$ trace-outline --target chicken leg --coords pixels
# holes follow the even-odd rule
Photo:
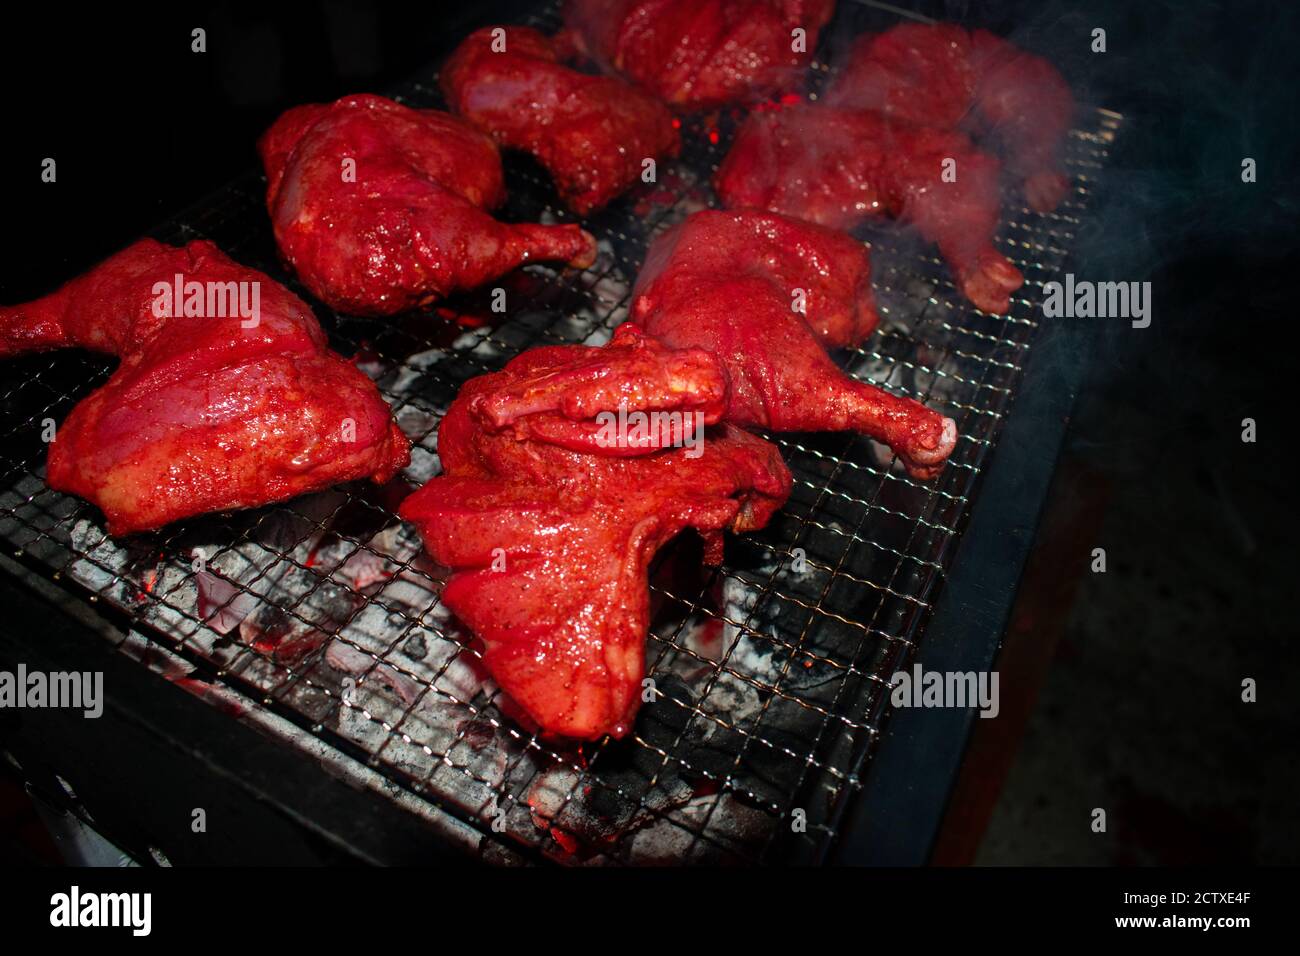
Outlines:
[[[815,49],[819,33],[833,14],[833,0],[571,0],[565,8],[566,35],[577,50],[606,68],[620,72],[673,107],[688,111],[714,108],[732,103],[749,103],[796,86]]]
[[[955,273],[958,287],[976,306],[988,312],[1003,313],[1010,307],[1010,294],[1023,285],[1023,275],[992,246],[1000,215],[999,164],[994,158],[975,149],[962,133],[892,122],[877,113],[807,105],[755,112],[746,119],[716,176],[716,187],[727,207],[765,209],[843,230],[882,215],[912,224],[925,239],[935,242]]]
[[[258,142],[268,179],[267,201],[281,254],[315,296],[340,311],[363,315],[388,316],[490,281],[528,261],[551,260],[584,267],[595,259],[595,239],[574,225],[500,224],[484,211],[505,199],[499,156],[491,139],[451,115],[431,110],[414,110],[378,96],[357,95],[328,104],[300,106],[283,114]]]
[[[826,102],[831,106],[878,111],[894,120],[942,129],[965,129],[974,134],[990,132],[1006,157],[1009,171],[1023,182],[1023,192],[1031,208],[1044,213],[1056,208],[1069,186],[1061,167],[1060,152],[1076,108],[1069,86],[1052,64],[985,30],[969,30],[950,24],[903,24],[884,32],[859,38],[827,93]]]
[[[121,362],[107,382],[78,404],[58,429],[48,455],[47,480],[50,487],[84,497],[102,508],[113,536],[154,528],[199,513],[257,507],[361,477],[384,483],[409,462],[409,446],[372,381],[331,350],[311,310],[287,290],[259,272],[237,265],[206,240],[175,248],[144,239],[47,296],[24,305],[0,308],[0,357],[63,347],[79,347],[120,356]]]
[[[788,497],[792,480],[774,445],[727,425],[709,430],[696,449],[653,443],[616,449],[591,437],[598,416],[616,411],[695,413],[715,420],[725,401],[726,377],[711,355],[695,350],[672,351],[625,325],[606,348],[559,346],[528,350],[498,372],[467,381],[439,427],[439,452],[444,472],[405,501],[400,515],[417,526],[432,557],[452,570],[442,600],[483,641],[484,663],[506,693],[547,733],[586,739],[627,734],[641,702],[645,639],[649,622],[648,564],[660,547],[687,527],[704,535],[707,560],[721,561],[723,528],[738,532],[761,528]],[[591,440],[571,441],[580,431]]]
[[[538,31],[515,26],[477,30],[460,45],[441,71],[441,85],[453,110],[506,147],[528,151],[549,171],[565,204],[581,216],[600,208],[641,179],[644,162],[678,154],[679,136],[665,105],[621,79],[583,74],[560,63],[555,43]],[[495,49],[497,28],[503,48]]]
[[[868,259],[862,244],[841,233],[768,213],[703,211],[689,217],[654,241],[634,291],[631,319],[648,333],[674,348],[699,347],[719,357],[728,374],[732,391],[725,420],[780,431],[859,431],[892,447],[914,477],[931,477],[939,471],[956,443],[956,423],[915,401],[850,378],[834,365],[824,349],[855,345],[867,337],[878,323],[872,297]]]

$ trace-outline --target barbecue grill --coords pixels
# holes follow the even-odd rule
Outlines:
[[[541,738],[525,730],[477,662],[469,636],[438,601],[443,578],[395,513],[401,492],[354,484],[249,512],[195,519],[119,542],[108,538],[95,508],[45,486],[43,424],[59,421],[111,372],[112,361],[86,354],[35,355],[8,363],[0,424],[0,536],[7,555],[114,624],[118,651],[234,718],[315,759],[376,801],[397,805],[464,852],[486,860],[625,863],[822,861],[839,852],[877,770],[873,757],[887,722],[891,674],[927,659],[927,629],[1041,333],[1036,302],[1043,284],[1060,275],[1122,121],[1117,114],[1096,110],[1070,135],[1066,154],[1075,189],[1055,214],[1036,215],[1009,198],[997,243],[1027,279],[1007,315],[984,314],[963,301],[934,249],[885,226],[868,231],[882,327],[867,343],[840,356],[848,373],[926,403],[957,420],[961,439],[940,478],[926,483],[909,478],[883,448],[856,434],[772,435],[795,476],[790,502],[761,533],[728,537],[723,566],[701,568],[697,541],[682,537],[660,555],[652,575],[648,671],[658,691],[626,739],[578,746]],[[659,177],[587,220],[601,247],[597,263],[582,272],[534,264],[503,280],[507,313],[493,313],[489,288],[389,321],[359,320],[316,306],[333,345],[374,378],[414,446],[405,484],[416,486],[437,473],[437,425],[462,383],[539,344],[602,344],[627,316],[630,291],[649,241],[692,211],[716,204],[708,180],[727,151],[737,114],[683,119],[683,155],[660,165]],[[312,301],[279,265],[264,207],[264,180],[250,173],[154,232],[164,242],[209,238],[240,263],[263,270]],[[508,220],[570,221],[538,166],[507,157]],[[393,92],[408,106],[441,106],[432,69]],[[845,2],[837,16],[857,30],[884,28],[895,15]],[[546,31],[559,25],[551,8],[524,21]]]

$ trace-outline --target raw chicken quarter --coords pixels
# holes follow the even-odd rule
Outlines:
[[[279,250],[314,296],[336,309],[354,314],[384,316],[413,309],[460,290],[475,288],[529,261],[550,260],[586,266],[595,258],[595,239],[575,225],[502,224],[483,211],[501,204],[505,194],[499,155],[491,139],[456,117],[434,110],[414,110],[382,97],[357,94],[332,103],[299,106],[283,114],[258,142],[268,179],[267,202]]]
[[[833,0],[569,0],[565,9],[566,33],[576,48],[605,68],[620,72],[678,110],[700,110],[735,103],[751,103],[798,86],[817,43],[818,35],[833,14]]]
[[[667,108],[648,94],[618,78],[583,74],[560,63],[557,45],[541,33],[524,27],[485,28],[472,34],[456,50],[441,71],[441,84],[453,111],[493,137],[501,146],[530,152],[551,174],[564,203],[581,216],[601,207],[642,179],[645,162],[677,155],[680,139]],[[505,51],[493,50],[496,29],[504,30]]]
[[[364,476],[383,483],[409,462],[409,444],[371,380],[327,347],[325,336],[308,306],[268,276],[233,262],[208,241],[195,241],[180,249],[143,239],[48,296],[28,304],[0,309],[0,356],[72,346],[118,355],[122,361],[107,383],[80,402],[58,429],[48,457],[48,485],[86,498],[102,508],[114,536],[149,529],[201,513],[256,507]],[[260,306],[255,326],[235,316],[158,315],[156,285],[171,286],[178,274],[188,283],[257,283]]]
[[[439,449],[445,471],[405,501],[400,515],[417,526],[432,557],[451,569],[442,600],[483,641],[485,664],[501,686],[545,732],[586,739],[627,734],[642,700],[645,646],[649,623],[648,564],[662,545],[688,526],[703,534],[708,561],[721,561],[723,529],[739,532],[762,528],[789,495],[792,479],[775,446],[731,426],[716,427],[703,436],[701,455],[685,447],[603,450],[599,443],[595,417],[622,404],[641,411],[701,412],[707,422],[722,409],[726,378],[707,352],[666,349],[632,327],[623,327],[607,347],[560,346],[531,349],[511,361],[504,370],[468,381],[439,427]]]
[[[668,346],[701,348],[717,356],[729,378],[731,397],[725,418],[732,423],[781,431],[859,431],[889,445],[915,477],[934,477],[952,451],[957,437],[954,422],[916,401],[849,377],[832,362],[825,349],[856,346],[878,326],[866,246],[845,234],[794,219],[754,210],[697,212],[661,235],[651,246],[633,293],[632,320]]]
[[[953,270],[959,289],[979,308],[998,314],[1008,310],[1011,294],[1023,284],[1023,276],[992,244],[1000,216],[999,161],[980,151],[961,132],[912,126],[869,111],[803,105],[753,112],[744,122],[715,179],[718,193],[727,207],[765,209],[843,230],[872,219],[890,217],[914,225],[926,240],[935,242]]]

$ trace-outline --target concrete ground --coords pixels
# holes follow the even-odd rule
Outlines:
[[[1296,497],[1294,475],[1283,466],[1291,437],[1287,410],[1275,393],[1293,388],[1287,339],[1295,337],[1262,319],[1283,294],[1272,266],[1249,267],[1237,287],[1190,297],[1184,308],[1156,317],[1165,329],[1108,336],[1092,383],[1079,400],[1066,452],[1109,485],[1108,506],[1095,540],[1108,553],[1106,574],[1085,573],[1027,731],[977,855],[980,864],[1300,863],[1297,811],[1300,775],[1294,616]],[[1213,264],[1191,262],[1156,276],[1170,291],[1195,282]],[[1241,440],[1242,418],[1255,417],[1259,439],[1252,445]],[[1257,681],[1258,702],[1242,702],[1242,680]],[[1106,833],[1092,832],[1092,809],[1106,809]]]

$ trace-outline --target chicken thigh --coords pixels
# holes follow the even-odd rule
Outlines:
[[[826,102],[833,106],[880,111],[891,119],[942,129],[964,129],[973,134],[990,133],[1004,154],[1010,173],[1021,181],[1030,208],[1046,213],[1057,207],[1069,185],[1061,167],[1060,151],[1073,119],[1075,103],[1069,86],[1052,64],[985,30],[970,30],[950,24],[903,24],[884,32],[859,38],[826,94]]]

